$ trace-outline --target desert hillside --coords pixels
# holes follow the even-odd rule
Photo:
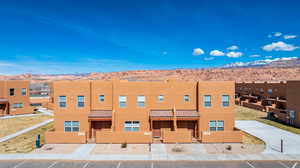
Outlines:
[[[76,75],[72,74],[54,75],[32,75],[28,74],[12,76],[0,76],[0,80],[9,79],[30,79],[34,82],[43,82],[57,80],[64,80],[87,79],[114,79],[112,78],[123,79],[133,81],[151,81],[164,80],[168,79],[173,78],[190,81],[203,80],[230,80],[239,82],[248,81],[269,81],[292,80],[300,80],[300,67],[254,67],[250,68],[227,68],[205,69],[187,69],[165,70],[149,70],[129,71],[121,72],[99,73],[82,74]]]

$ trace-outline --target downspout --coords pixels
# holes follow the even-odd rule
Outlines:
[[[111,128],[114,133],[115,129],[115,117],[114,102],[114,82],[116,81],[113,80],[111,81],[112,85],[112,96],[111,100],[112,102],[112,123]]]
[[[174,131],[177,131],[177,122],[176,109],[174,105],[173,110],[173,119],[174,117],[173,121],[174,123],[173,122],[174,126]]]

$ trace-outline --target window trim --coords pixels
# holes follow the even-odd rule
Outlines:
[[[124,124],[124,131],[129,132],[139,132],[140,130],[140,121],[135,121],[137,120],[133,121],[125,121]],[[137,130],[133,130],[136,128],[139,128]],[[125,128],[129,128],[129,130],[127,129]]]
[[[21,94],[22,96],[26,96],[27,94],[27,88],[22,88],[21,90]],[[23,91],[25,90],[25,95]]]
[[[9,96],[15,96],[15,88],[9,88]],[[11,94],[12,93],[14,94]]]
[[[230,95],[222,95],[222,106],[226,108],[230,106]],[[228,98],[228,102],[223,100],[223,96],[224,97],[227,96]],[[224,104],[224,103],[228,103],[226,107]]]
[[[203,103],[204,101],[204,107],[207,108],[213,107],[212,106],[212,96],[210,95],[204,95],[203,98],[204,98]],[[205,100],[205,97],[208,96],[210,97],[210,101],[208,102]],[[209,106],[206,106],[206,103],[210,103],[209,104]]]
[[[184,97],[184,102],[190,102],[190,95],[184,95],[184,96],[183,99]],[[187,99],[186,100],[186,98],[187,98]]]
[[[84,108],[85,106],[85,96],[81,95],[77,96],[77,107],[80,108]],[[83,102],[79,101],[79,97],[83,97]],[[82,107],[80,104],[81,102],[83,105]]]
[[[123,95],[120,95],[119,98],[119,108],[126,108],[127,106],[127,96]],[[121,101],[120,99],[121,97],[125,97],[125,101]],[[121,106],[122,102],[124,106]]]
[[[224,131],[225,129],[225,121],[223,120],[210,120],[208,124],[209,124],[209,131]],[[210,124],[211,122],[215,122],[215,127],[211,127]],[[223,123],[223,127],[221,127],[220,128],[219,123]]]
[[[101,102],[105,102],[105,95],[99,95],[99,97],[98,98],[100,99],[98,99],[100,103]],[[103,97],[103,101],[102,100]]]
[[[61,95],[63,96],[59,96],[58,99],[59,107],[62,108],[66,108],[67,106],[67,96]],[[61,97],[65,97],[65,101],[63,101],[65,102],[61,101]],[[65,103],[65,105],[63,106],[61,106],[61,103]]]
[[[142,108],[144,108],[146,106],[145,101],[146,103],[146,99],[145,95],[138,95],[137,98],[137,107]],[[144,101],[139,101],[139,97],[143,97]],[[141,107],[141,105],[142,105],[142,106]]]
[[[80,121],[64,121],[64,132],[80,132]],[[67,128],[70,128],[70,131],[66,131],[66,122],[70,122],[71,123],[69,127],[68,125]],[[77,126],[72,125],[76,122],[78,123],[78,126]],[[78,131],[74,131],[74,128],[77,128],[78,127]]]
[[[158,95],[157,98],[158,98],[158,102],[161,103],[165,101],[165,95]],[[163,97],[162,98],[162,99],[159,98]]]
[[[24,103],[14,103],[12,106],[14,109],[19,108],[24,108]]]

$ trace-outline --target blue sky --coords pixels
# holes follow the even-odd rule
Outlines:
[[[230,63],[239,62],[246,62],[265,59],[273,59],[283,57],[300,57],[300,21],[300,0],[254,0],[248,1],[242,0],[238,1],[224,0],[189,0],[185,1],[179,0],[132,0],[88,1],[54,0],[48,1],[32,0],[0,1],[0,74],[18,74],[25,73],[48,74],[103,72],[146,69],[204,68],[213,67],[220,67]]]

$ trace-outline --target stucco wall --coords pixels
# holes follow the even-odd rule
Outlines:
[[[206,143],[238,143],[242,142],[242,132],[237,130],[235,131],[214,131],[202,132],[202,138],[201,142]]]
[[[163,136],[162,137],[164,143],[191,143],[192,141],[192,136],[191,131],[187,130],[182,130],[172,131],[164,130],[162,133]]]
[[[77,143],[82,144],[86,143],[86,133],[84,132],[71,132],[53,131],[49,131],[45,133],[45,143],[48,144],[73,144]]]
[[[96,133],[96,143],[140,143],[144,144],[148,143],[152,143],[152,136],[151,132],[121,132],[115,131],[117,132],[107,131],[99,131],[97,132]]]

